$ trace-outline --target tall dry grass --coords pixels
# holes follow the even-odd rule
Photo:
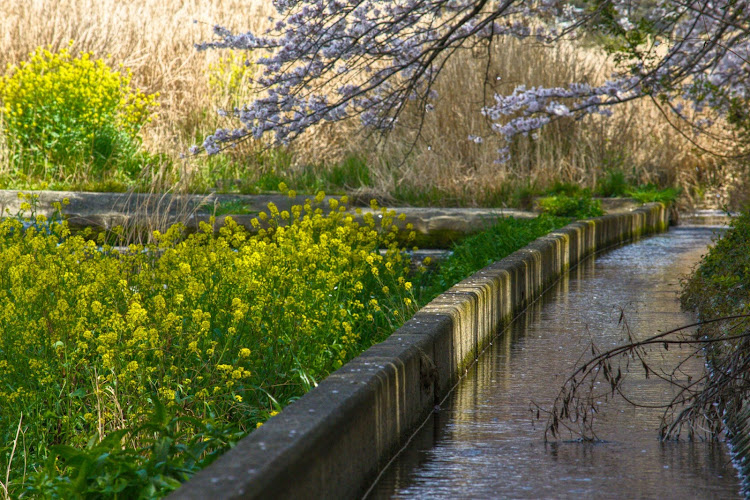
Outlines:
[[[457,54],[445,67],[436,87],[441,97],[423,125],[418,141],[413,129],[419,121],[413,109],[400,118],[403,125],[377,147],[362,139],[355,123],[321,126],[302,137],[292,149],[292,169],[281,174],[293,178],[303,165],[338,161],[350,154],[369,157],[374,194],[386,199],[405,190],[438,191],[443,203],[468,204],[495,204],[499,195],[523,185],[542,187],[560,179],[593,187],[607,169],[622,169],[636,181],[679,185],[694,193],[698,184],[717,177],[716,160],[697,154],[695,148],[663,120],[656,108],[644,102],[623,106],[611,120],[592,116],[577,123],[559,122],[545,130],[538,141],[520,140],[514,147],[514,159],[507,165],[496,165],[496,151],[501,145],[477,110],[497,91],[509,92],[518,84],[551,86],[584,79],[593,83],[606,77],[608,66],[605,58],[571,45],[551,49],[508,39],[493,48],[491,64],[472,51]],[[21,62],[39,45],[59,49],[74,39],[73,51],[92,51],[98,56],[111,55],[112,64],[122,63],[133,72],[133,84],[148,92],[160,92],[159,117],[143,131],[144,147],[153,153],[164,153],[173,164],[171,175],[166,175],[162,165],[149,166],[163,185],[152,188],[211,188],[210,181],[200,181],[216,162],[180,159],[181,153],[219,126],[227,126],[214,111],[235,101],[237,89],[217,88],[209,83],[211,70],[226,53],[221,51],[196,52],[194,44],[211,38],[211,27],[218,23],[237,30],[264,30],[273,8],[268,0],[3,0],[0,4],[0,68]],[[230,176],[251,178],[266,166],[253,161],[258,145],[250,143],[229,153]],[[466,139],[471,134],[487,138],[481,147]]]
[[[158,118],[143,131],[144,145],[149,151],[165,153],[177,160],[203,134],[210,131],[220,124],[215,111],[224,98],[209,87],[208,71],[224,54],[215,51],[197,52],[193,44],[210,39],[213,24],[220,24],[233,28],[263,29],[272,8],[270,2],[231,0],[3,0],[0,4],[0,68],[23,61],[37,46],[50,46],[53,51],[65,47],[70,39],[74,41],[72,52],[91,52],[100,57],[111,56],[112,66],[121,63],[132,71],[134,85],[149,93],[160,92]]]
[[[401,117],[401,127],[372,158],[377,167],[378,190],[385,192],[416,191],[435,188],[448,203],[469,204],[491,204],[493,199],[508,199],[508,190],[533,186],[539,189],[549,188],[554,182],[569,182],[594,189],[609,171],[623,171],[632,183],[681,186],[688,196],[708,179],[723,175],[719,170],[720,161],[700,151],[684,134],[688,130],[679,130],[669,124],[655,103],[645,100],[633,102],[615,108],[613,117],[589,116],[582,120],[562,119],[541,131],[537,139],[519,137],[513,144],[511,161],[497,165],[497,150],[507,144],[491,131],[490,124],[478,111],[482,106],[492,104],[494,93],[510,93],[517,85],[538,86],[564,86],[575,81],[602,84],[613,68],[604,55],[591,48],[585,49],[571,43],[550,47],[509,38],[494,46],[489,63],[485,53],[467,51],[447,63],[435,86],[439,96],[434,110],[420,126],[419,110],[411,109]],[[468,140],[469,135],[484,137],[484,142],[480,145]],[[715,147],[719,144],[701,137],[705,147]],[[413,154],[404,161],[405,152],[413,148]]]

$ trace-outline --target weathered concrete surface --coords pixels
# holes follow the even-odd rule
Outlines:
[[[249,231],[256,231],[251,222],[260,211],[268,211],[268,203],[273,202],[280,211],[289,210],[292,205],[303,205],[308,196],[297,196],[293,198],[281,195],[191,195],[65,192],[60,191],[34,191],[39,196],[37,213],[52,216],[52,203],[68,199],[71,203],[65,206],[63,212],[71,227],[77,229],[88,227],[107,230],[119,225],[124,226],[149,228],[159,224],[168,225],[179,222],[185,225],[188,231],[196,230],[201,222],[208,223],[215,207],[229,203],[241,203],[249,214],[221,215],[216,217],[216,228],[222,226],[226,217],[230,217]],[[449,248],[454,241],[481,230],[501,217],[531,218],[537,215],[531,212],[509,209],[451,209],[406,207],[395,209],[406,218],[394,221],[402,230],[410,223],[417,236],[410,244],[423,248]],[[0,190],[0,214],[17,214],[22,201],[15,190]],[[372,213],[377,217],[379,213],[368,208],[360,208],[362,213]],[[324,201],[322,206],[327,208],[328,202]]]
[[[236,448],[228,452],[169,497],[174,499],[285,498],[350,498],[361,496],[387,462],[475,359],[481,350],[512,317],[540,295],[562,273],[589,254],[648,233],[665,230],[669,223],[669,213],[662,204],[650,204],[633,212],[606,216],[571,224],[536,241],[508,257],[483,269],[436,298],[384,342],[371,348],[323,381],[314,389],[241,441]]]

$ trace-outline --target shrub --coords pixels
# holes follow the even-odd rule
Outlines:
[[[678,188],[670,187],[663,189],[659,189],[655,184],[646,184],[648,185],[641,186],[627,190],[627,195],[643,203],[658,202],[667,203],[667,204],[676,202],[682,191]]]
[[[599,216],[604,214],[599,200],[592,199],[590,196],[570,196],[563,194],[542,198],[537,202],[542,212],[550,215],[564,217],[573,217],[578,219]]]
[[[626,178],[625,174],[622,170],[609,168],[605,171],[605,175],[598,181],[596,191],[598,195],[605,197],[622,197],[626,195],[630,185]]]
[[[55,54],[40,47],[18,66],[9,66],[6,75],[0,78],[0,109],[4,116],[4,125],[9,145],[16,155],[16,163],[49,166],[62,169],[63,174],[71,174],[70,169],[79,169],[81,163],[93,165],[95,169],[100,171],[111,165],[113,160],[126,160],[134,156],[140,143],[139,133],[142,125],[150,121],[152,112],[156,104],[156,94],[148,95],[130,86],[130,74],[128,70],[114,71],[103,59],[93,59],[92,53],[83,53],[74,58],[66,47]],[[128,174],[135,174],[136,166],[130,164]]]
[[[702,320],[750,312],[750,209],[745,209],[739,216],[733,219],[730,227],[703,258],[692,276],[684,281],[681,299],[683,307],[696,311]]]

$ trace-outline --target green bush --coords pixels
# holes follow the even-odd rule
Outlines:
[[[733,220],[730,227],[703,258],[692,276],[683,283],[682,301],[683,307],[697,311],[701,319],[709,319],[750,312],[750,209],[746,209]]]
[[[660,189],[654,184],[648,184],[637,188],[632,188],[627,190],[627,195],[634,199],[643,203],[657,202],[668,203],[666,204],[673,203],[677,200],[681,193],[681,189],[672,187]]]
[[[137,151],[140,145],[140,129],[151,117],[157,94],[148,95],[130,86],[130,72],[112,70],[103,59],[93,59],[91,53],[83,53],[74,58],[67,48],[55,53],[39,48],[18,66],[9,66],[5,76],[0,79],[0,112],[2,112],[6,138],[16,167],[43,167],[42,173],[54,169],[62,178],[77,173],[85,165],[92,167],[95,174],[116,165],[126,170],[131,177],[138,173]]]
[[[600,201],[593,199],[589,196],[570,196],[563,194],[542,198],[538,201],[538,205],[542,212],[550,215],[562,217],[572,217],[577,219],[593,217],[599,216],[604,214]]]
[[[598,181],[597,186],[596,193],[601,196],[606,197],[622,197],[626,195],[627,191],[630,187],[630,183],[627,181],[625,173],[621,170],[617,169],[607,169],[605,176]]]

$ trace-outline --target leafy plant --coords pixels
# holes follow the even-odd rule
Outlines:
[[[553,196],[545,197],[538,200],[538,205],[542,212],[550,215],[562,217],[573,217],[578,219],[599,216],[604,214],[600,201],[587,196],[570,196],[563,194]]]
[[[21,488],[25,467],[11,457],[20,414],[24,415],[25,458],[29,469],[38,469],[54,454],[64,459],[62,465],[49,465],[35,481],[46,484],[71,482],[76,491],[126,491],[131,481],[166,489],[179,471],[168,469],[139,469],[137,455],[182,453],[174,435],[161,433],[167,441],[152,442],[146,426],[157,396],[171,415],[191,415],[176,421],[173,430],[187,444],[213,420],[217,426],[239,421],[238,430],[245,433],[314,386],[322,378],[371,345],[383,339],[416,310],[408,261],[396,243],[395,213],[378,207],[378,216],[364,214],[359,224],[339,200],[330,199],[324,212],[324,193],[282,212],[273,203],[253,220],[254,234],[229,218],[216,234],[212,225],[203,223],[198,233],[185,236],[179,224],[154,235],[154,244],[128,246],[126,251],[70,233],[67,224],[32,214],[33,202],[24,201],[22,218],[7,218],[0,222],[0,470],[10,467],[10,482]],[[102,444],[101,438],[128,429]]]
[[[596,192],[597,194],[604,197],[622,197],[626,195],[631,186],[629,182],[627,181],[625,173],[619,169],[607,169],[603,178],[598,181]]]
[[[94,59],[91,53],[83,53],[74,58],[69,51],[70,46],[55,53],[40,47],[31,55],[29,60],[8,68],[7,74],[0,79],[0,109],[4,117],[5,134],[18,166],[30,166],[58,171],[63,177],[79,170],[83,162],[99,173],[116,165],[132,178],[140,170],[137,154],[140,143],[140,128],[150,120],[155,107],[157,94],[148,95],[130,86],[130,73],[126,70],[113,70],[103,59]]]
[[[26,481],[19,481],[18,489],[25,496],[48,498],[160,498],[177,488],[194,474],[212,462],[246,434],[232,424],[218,424],[211,418],[202,420],[186,415],[176,415],[174,407],[171,411],[152,393],[153,411],[144,422],[134,428],[115,431],[100,440],[98,434],[90,437],[85,447],[79,448],[63,444],[50,446],[50,453],[43,466],[30,473]]]
[[[331,199],[323,210],[323,192],[286,212],[272,204],[253,221],[254,234],[229,219],[216,235],[212,226],[204,223],[197,234],[185,236],[179,225],[154,235],[154,244],[129,246],[123,251],[70,232],[65,222],[34,215],[35,197],[27,197],[20,218],[7,218],[0,223],[0,469],[9,471],[9,495],[60,498],[150,498],[168,493],[237,440],[316,385],[317,381],[396,329],[423,303],[455,282],[567,221],[546,215],[533,220],[506,219],[454,249],[454,255],[436,271],[412,275],[409,260],[396,243],[395,214],[372,203],[377,215],[361,213],[361,224],[344,210],[343,200]]]
[[[558,180],[547,190],[547,194],[551,196],[558,195],[564,195],[570,197],[590,197],[590,190],[587,189],[577,184],[569,182],[562,182]]]
[[[728,231],[721,237],[704,257],[692,276],[683,283],[683,292],[681,298],[683,307],[697,311],[701,319],[709,319],[750,311],[750,210],[745,209],[738,217],[734,218]]]
[[[627,189],[627,195],[643,203],[658,202],[667,203],[667,204],[676,202],[682,191],[678,188],[670,187],[663,189],[659,189],[655,184],[648,184],[634,188]]]
[[[563,226],[569,222],[567,218],[557,217],[543,214],[534,219],[502,218],[483,231],[468,237],[455,244],[449,257],[438,263],[437,268],[426,274],[421,281],[419,299],[420,304],[425,304],[437,295],[456,283],[494,262],[503,258],[533,241],[537,238]]]
[[[218,204],[215,208],[213,212],[216,216],[224,215],[228,214],[237,215],[244,214],[257,213],[257,212],[250,210],[246,204],[239,200],[235,200]]]

